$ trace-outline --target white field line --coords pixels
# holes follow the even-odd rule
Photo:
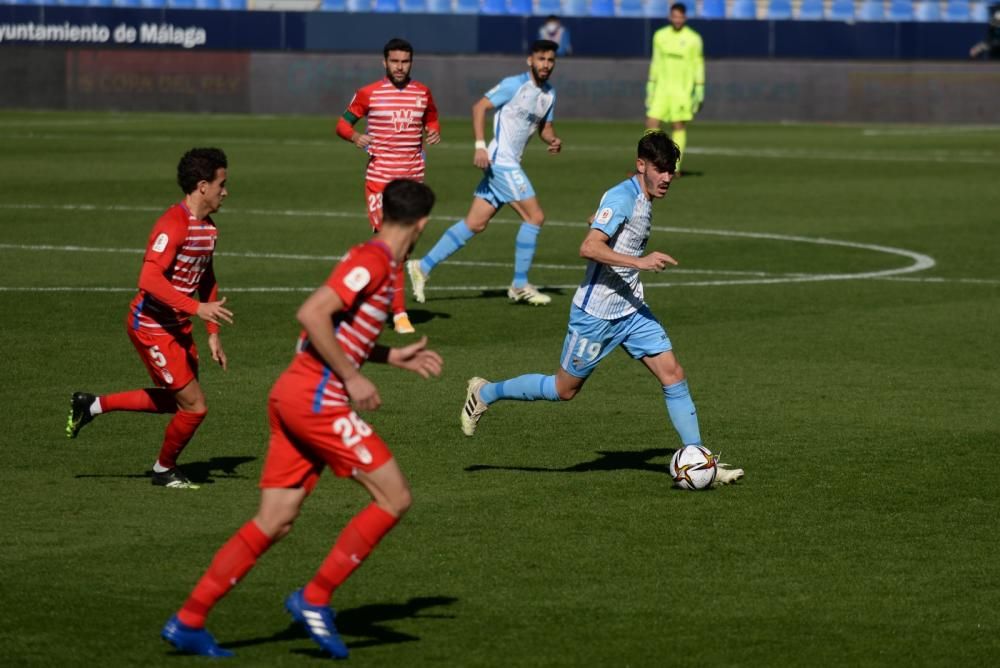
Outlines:
[[[807,149],[784,149],[691,146],[686,151],[691,154],[741,158],[766,159],[792,159],[863,162],[950,163],[973,164],[1000,164],[1000,154],[989,151],[970,152],[941,150],[906,153],[871,150],[836,151]],[[104,134],[80,135],[28,132],[24,133],[2,133],[0,138],[22,140],[57,141],[88,139],[103,141],[155,143],[190,143],[190,137],[164,135],[120,134],[108,135]],[[253,145],[313,147],[331,147],[337,145],[331,131],[330,139],[280,139],[237,137],[214,137],[213,142],[218,145],[235,144]],[[567,143],[562,150],[572,152],[613,152],[614,147],[603,145],[575,144]],[[443,142],[428,149],[432,155],[434,150],[471,150],[465,142]]]
[[[957,126],[934,126],[887,128],[867,128],[862,131],[863,136],[914,136],[960,134],[990,134],[1000,132],[1000,125],[959,125]]]
[[[851,248],[899,256],[911,260],[911,265],[875,271],[843,274],[784,274],[772,275],[765,272],[751,272],[746,278],[683,283],[692,286],[769,284],[881,278],[924,271],[934,266],[935,262],[930,256],[900,248],[829,239],[765,233],[670,227],[653,227],[655,231],[675,233],[758,239]],[[143,207],[84,205],[0,204],[0,208],[43,210],[49,209],[62,210],[161,211],[153,207]],[[269,210],[249,209],[245,210],[228,210],[233,214],[254,214],[274,216],[360,218],[356,213],[339,211]],[[254,253],[240,256],[276,259],[310,259],[334,261],[340,257],[327,255],[310,257],[305,255]],[[113,249],[106,251],[86,247],[70,246],[60,247],[45,246],[37,248],[20,248],[20,250],[75,250],[81,252],[115,252],[138,253],[143,251],[136,249]],[[584,228],[587,224],[561,221],[547,221],[547,226]],[[498,221],[493,222],[505,224],[520,224],[519,221]],[[468,266],[491,266],[478,263],[462,263]],[[448,216],[433,216],[437,219],[456,220]],[[553,265],[561,269],[571,265]]]

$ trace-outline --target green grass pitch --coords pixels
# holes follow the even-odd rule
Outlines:
[[[489,410],[473,440],[462,437],[457,421],[467,378],[555,371],[573,290],[584,269],[576,251],[601,194],[631,170],[639,123],[557,122],[566,150],[553,158],[533,141],[524,163],[547,214],[531,279],[552,292],[552,307],[536,309],[507,304],[516,222],[509,210],[433,276],[425,306],[410,304],[414,322],[446,360],[445,374],[433,381],[375,365],[365,368],[382,392],[384,408],[366,416],[391,446],[414,487],[414,509],[333,599],[356,666],[987,665],[1000,653],[998,535],[1000,450],[1000,130],[989,128],[693,124],[684,176],[656,206],[650,247],[676,256],[679,268],[645,276],[648,302],[665,323],[690,380],[706,445],[748,472],[741,485],[705,493],[673,491],[664,469],[677,442],[655,379],[623,353],[613,353],[570,404],[504,402]],[[157,636],[226,538],[255,511],[266,439],[266,393],[293,353],[296,306],[328,275],[334,257],[365,238],[361,152],[332,136],[330,118],[189,115],[0,113],[0,349],[2,353],[0,640],[4,665],[205,665],[173,654]],[[195,145],[219,145],[230,154],[230,198],[219,215],[218,277],[238,320],[222,337],[232,365],[227,374],[205,362],[202,374],[211,413],[181,460],[203,488],[179,493],[151,487],[147,477],[166,421],[162,416],[116,414],[100,418],[71,442],[62,433],[71,391],[117,392],[149,383],[122,327],[149,229],[160,212],[180,197],[172,178],[179,154]],[[326,475],[290,537],[273,548],[209,619],[209,629],[247,665],[313,665],[317,658],[310,640],[289,627],[282,598],[311,577],[346,520],[367,501],[360,487]],[[467,209],[476,181],[468,121],[447,121],[444,145],[429,148],[428,180],[439,201],[418,254]]]

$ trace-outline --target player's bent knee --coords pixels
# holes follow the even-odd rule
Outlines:
[[[557,384],[557,394],[560,401],[569,401],[573,399],[578,393],[580,388],[574,386],[568,387],[559,387]]]

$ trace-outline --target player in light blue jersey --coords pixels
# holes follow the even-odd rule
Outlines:
[[[461,415],[462,430],[468,436],[473,435],[481,417],[491,404],[500,400],[533,400],[568,401],[575,397],[600,361],[621,345],[630,356],[643,362],[661,384],[669,417],[683,445],[701,445],[701,438],[697,415],[684,372],[675,355],[668,334],[646,304],[640,271],[659,271],[678,262],[669,255],[658,251],[645,253],[651,227],[652,202],[667,195],[681,153],[677,146],[661,131],[650,131],[639,141],[635,175],[607,191],[602,198],[580,250],[581,255],[589,260],[585,276],[574,297],[559,367],[555,375],[529,374],[493,383],[477,377],[469,380],[466,399]],[[724,468],[720,464],[715,484],[729,484],[743,476],[743,470]]]
[[[544,214],[529,180],[520,165],[525,146],[535,131],[548,146],[549,153],[555,154],[561,151],[561,142],[553,129],[555,90],[546,82],[554,69],[558,45],[548,40],[536,40],[527,61],[531,71],[504,79],[474,105],[472,115],[475,140],[474,164],[485,173],[475,191],[473,201],[466,217],[452,225],[422,259],[408,261],[407,265],[415,300],[422,304],[425,300],[424,288],[432,269],[462,248],[473,236],[482,232],[499,209],[508,203],[522,219],[516,239],[514,277],[507,296],[512,300],[538,306],[547,304],[552,300],[528,282],[528,273],[535,253],[537,238],[544,221]],[[490,109],[495,109],[492,140],[488,147],[485,141],[485,116]]]

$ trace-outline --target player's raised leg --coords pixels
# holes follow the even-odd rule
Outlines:
[[[408,483],[395,460],[391,458],[372,472],[356,471],[354,477],[371,494],[372,502],[354,517],[342,531],[332,549],[311,581],[303,588],[292,593],[286,600],[286,608],[293,618],[303,626],[318,645],[336,658],[346,658],[349,650],[340,638],[335,625],[335,613],[329,606],[333,594],[367,558],[382,539],[397,523],[410,506],[412,499]]]
[[[572,399],[582,387],[586,379],[575,376],[560,368],[555,375],[528,374],[496,382],[491,382],[479,377],[473,377],[468,381],[466,398],[460,418],[463,433],[467,436],[474,435],[480,419],[492,403],[502,400],[529,401],[567,401]]]
[[[544,213],[536,197],[530,197],[522,200],[510,202],[510,206],[517,212],[523,221],[518,231],[515,250],[515,266],[512,284],[508,291],[508,297],[513,301],[538,306],[548,305],[552,298],[540,292],[528,281],[528,275],[534,256],[540,231],[544,222]]]
[[[431,249],[423,258],[410,260],[406,263],[415,300],[419,303],[425,303],[425,285],[433,269],[463,247],[474,236],[485,230],[489,222],[497,210],[497,206],[479,196],[478,188],[466,218],[458,221],[448,228]]]
[[[177,408],[172,392],[163,388],[146,388],[99,396],[80,391],[74,393],[71,398],[69,415],[67,421],[66,433],[68,438],[76,438],[82,428],[99,415],[110,412],[123,411],[158,413],[174,413]]]

